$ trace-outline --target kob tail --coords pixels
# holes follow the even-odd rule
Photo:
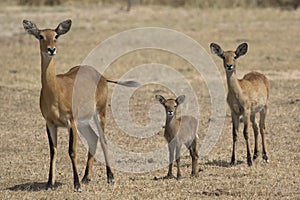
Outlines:
[[[136,87],[140,86],[140,83],[139,83],[135,81],[117,81],[107,80],[107,82],[116,84],[128,87]]]

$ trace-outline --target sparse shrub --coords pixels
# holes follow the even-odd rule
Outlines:
[[[61,0],[19,0],[19,4],[22,5],[38,6],[45,5],[50,6],[59,5],[61,4]]]

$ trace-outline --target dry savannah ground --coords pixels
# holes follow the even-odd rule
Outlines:
[[[0,199],[217,199],[300,199],[300,116],[300,10],[288,11],[277,9],[212,9],[178,8],[151,6],[136,6],[129,12],[121,11],[118,6],[85,6],[35,7],[4,6],[0,7],[0,65],[1,69],[0,84],[0,113],[1,117],[0,164]],[[246,149],[241,128],[238,136],[237,157],[237,165],[229,167],[232,145],[231,122],[228,106],[224,125],[219,140],[207,156],[199,160],[200,172],[198,178],[190,178],[191,160],[186,151],[182,157],[181,164],[183,178],[178,181],[174,179],[169,180],[155,179],[166,175],[167,167],[143,173],[131,173],[114,169],[115,184],[106,184],[105,165],[98,163],[94,164],[92,181],[87,185],[82,185],[83,193],[74,193],[71,163],[68,154],[68,134],[66,129],[60,129],[58,138],[57,179],[57,187],[52,191],[45,191],[49,164],[49,150],[44,121],[39,110],[40,72],[40,59],[38,41],[33,37],[26,34],[22,26],[22,19],[30,19],[42,28],[53,27],[67,18],[73,19],[73,24],[69,33],[59,38],[56,62],[57,73],[66,72],[70,67],[81,63],[96,45],[113,35],[132,28],[149,27],[160,27],[172,29],[184,33],[199,43],[209,52],[209,44],[214,41],[226,49],[234,49],[242,42],[249,43],[249,52],[238,60],[237,73],[239,77],[252,70],[263,72],[270,80],[271,88],[269,103],[270,110],[266,122],[268,132],[266,139],[270,163],[264,163],[260,156],[254,163],[252,167],[248,167],[246,162]],[[188,80],[197,96],[201,114],[199,126],[200,146],[208,129],[211,103],[209,92],[206,84],[187,61],[168,52],[150,49],[145,49],[132,52],[117,59],[105,72],[106,77],[116,80],[134,67],[146,63],[160,63],[173,67]],[[110,99],[115,86],[110,85],[107,115],[106,138],[121,147],[133,152],[146,152],[166,145],[162,133],[156,134],[149,138],[141,138],[133,137],[119,130],[112,116]],[[157,114],[148,112],[151,107],[158,104],[153,97],[159,93],[165,96],[172,96],[172,92],[163,86],[148,84],[135,91],[129,103],[131,117],[137,124],[146,125],[150,122],[151,116]],[[86,157],[86,150],[80,141],[78,147],[78,162],[80,178],[83,176]],[[226,87],[225,73],[220,59],[208,53],[216,63]],[[251,150],[253,151],[253,132],[251,128],[250,135]],[[173,85],[181,84],[174,79]],[[121,162],[131,162],[125,158]],[[158,107],[161,112],[164,107]]]

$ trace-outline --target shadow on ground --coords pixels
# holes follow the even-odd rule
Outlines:
[[[203,164],[206,165],[213,166],[224,167],[228,168],[231,167],[230,163],[226,161],[222,160],[211,160],[213,161],[209,161]],[[235,165],[239,165],[245,163],[242,161],[236,161]]]
[[[17,191],[37,191],[46,190],[46,184],[48,183],[44,182],[28,182],[30,183],[25,183],[16,185],[11,187],[6,188],[6,190]],[[63,185],[62,183],[58,182],[56,183],[55,184],[54,188],[51,188],[55,190],[57,188]]]

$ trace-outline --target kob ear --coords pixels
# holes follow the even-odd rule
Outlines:
[[[181,95],[180,97],[179,95],[176,99],[177,104],[179,105],[183,103],[185,99],[185,95]]]
[[[237,59],[237,58],[246,54],[248,50],[248,44],[247,43],[243,43],[239,45],[236,50],[235,53],[236,54],[235,59]]]
[[[160,95],[156,95],[155,97],[160,103],[164,105],[166,101],[164,97]]]
[[[39,38],[39,30],[35,24],[30,21],[26,20],[23,20],[23,26],[27,33],[28,33],[35,36],[38,40]]]
[[[218,44],[212,43],[210,45],[211,52],[216,55],[223,59],[224,59],[224,53],[222,49]]]
[[[56,29],[55,30],[58,35],[61,35],[66,33],[70,30],[72,23],[73,22],[69,19],[67,20],[66,20],[60,23]]]

